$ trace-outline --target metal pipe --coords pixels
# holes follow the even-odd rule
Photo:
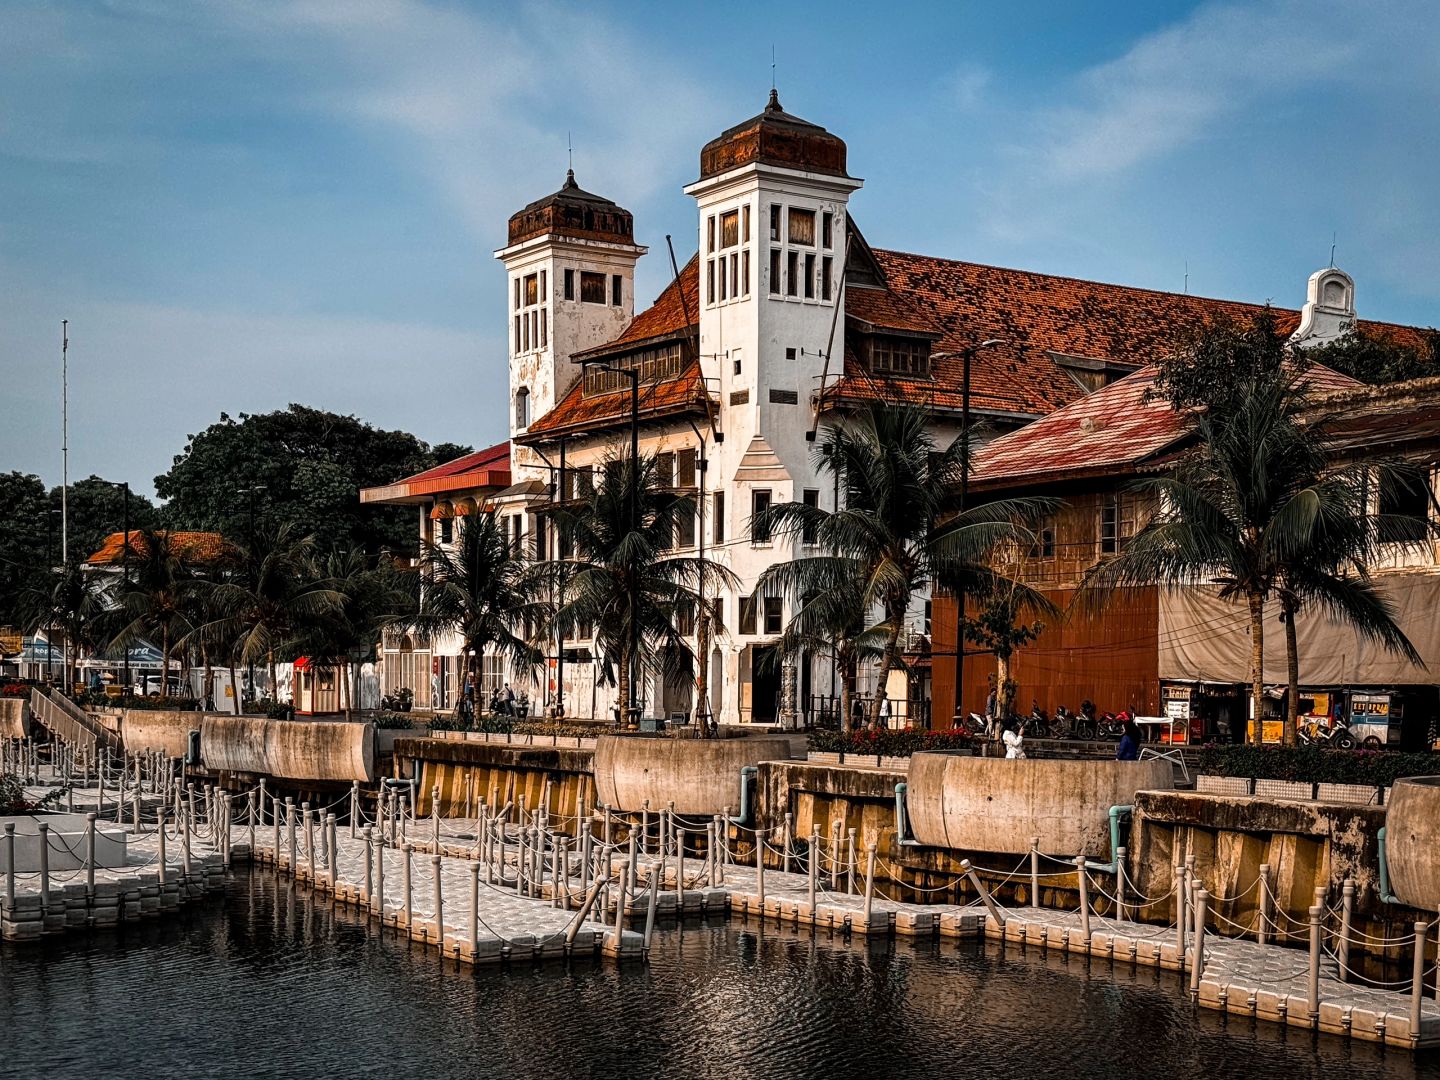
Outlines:
[[[908,838],[908,822],[906,810],[906,801],[908,790],[908,783],[900,782],[894,785],[895,809],[895,826],[897,843],[903,846],[919,846],[917,842]]]
[[[1386,841],[1387,830],[1385,826],[1381,826],[1377,831],[1377,838],[1379,858],[1379,899],[1386,904],[1402,904],[1401,900],[1391,892],[1387,858]]]
[[[1117,853],[1121,848],[1121,838],[1120,817],[1132,815],[1134,809],[1133,804],[1111,805],[1109,810],[1111,862],[1107,863],[1100,863],[1087,860],[1086,865],[1088,869],[1098,872],[1112,874],[1117,872]]]
[[[730,818],[732,823],[746,827],[750,827],[753,810],[751,791],[752,782],[758,778],[758,767],[754,765],[748,765],[740,768],[740,800],[738,816]]]

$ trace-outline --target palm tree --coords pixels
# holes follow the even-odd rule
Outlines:
[[[953,493],[964,458],[962,439],[940,449],[927,430],[927,413],[909,406],[880,405],[829,424],[816,452],[820,472],[835,476],[842,505],[832,511],[798,501],[772,505],[760,525],[793,539],[803,538],[827,552],[771,567],[760,580],[800,596],[825,594],[842,582],[854,582],[855,596],[831,597],[832,610],[865,612],[859,624],[852,624],[857,641],[880,642],[880,686],[884,688],[890,672],[902,666],[900,640],[906,613],[932,583],[953,593],[962,607],[966,597],[987,597],[1006,589],[1036,611],[1054,610],[1041,594],[995,569],[995,561],[1007,548],[1029,548],[1035,537],[1026,524],[1056,509],[1055,499],[999,500],[958,509]],[[877,720],[883,694],[877,694],[872,722]],[[848,728],[848,711],[842,722]]]
[[[130,564],[130,575],[114,586],[112,594],[115,605],[114,620],[118,624],[110,644],[128,650],[135,641],[158,636],[161,655],[161,697],[169,696],[169,663],[173,649],[182,644],[193,627],[195,575],[173,546],[166,530],[147,529],[133,533],[139,543],[131,547],[140,557]]]
[[[694,512],[694,499],[664,487],[653,457],[641,457],[638,462],[611,456],[601,464],[599,481],[582,499],[554,510],[557,527],[574,554],[542,565],[537,569],[543,581],[563,583],[552,619],[560,633],[581,623],[593,626],[594,640],[617,687],[617,707],[621,716],[627,714],[632,675],[659,675],[671,686],[682,685],[694,674],[695,655],[675,624],[682,610],[695,610],[699,619],[708,617],[699,601],[736,582],[732,572],[711,560],[673,554],[677,522]]]
[[[520,552],[510,542],[494,512],[482,512],[465,519],[454,546],[426,543],[419,562],[419,612],[400,621],[427,638],[450,632],[459,634],[468,672],[477,689],[480,683],[480,665],[485,654],[499,654],[517,672],[532,670],[542,660],[542,653],[529,642],[525,629],[543,624],[545,609],[527,588],[527,565]]]
[[[64,642],[64,674],[67,692],[73,687],[80,649],[94,649],[100,640],[110,603],[104,578],[76,562],[62,568],[47,581],[40,581],[25,590],[21,606],[28,632],[60,629]],[[47,650],[54,647],[47,635]]]
[[[261,530],[240,553],[240,569],[203,587],[208,620],[198,629],[206,639],[228,642],[237,660],[252,665],[263,660],[268,666],[271,695],[277,694],[276,665],[277,653],[293,652],[298,637],[318,620],[336,611],[345,597],[322,576],[316,562],[316,544],[314,535],[303,535],[290,523],[271,531]]]
[[[1082,588],[1091,599],[1102,599],[1117,587],[1156,584],[1170,589],[1189,588],[1208,581],[1218,585],[1220,599],[1244,599],[1251,634],[1249,670],[1255,742],[1262,740],[1264,606],[1276,594],[1285,610],[1291,686],[1287,737],[1292,738],[1298,687],[1298,663],[1293,618],[1302,603],[1313,602],[1350,623],[1366,637],[1407,655],[1415,654],[1362,568],[1368,545],[1360,490],[1346,474],[1328,475],[1322,425],[1302,424],[1308,388],[1301,371],[1294,367],[1246,378],[1230,408],[1199,413],[1196,420],[1197,447],[1181,460],[1171,476],[1136,482],[1133,489],[1153,499],[1158,510],[1118,556],[1089,570]]]

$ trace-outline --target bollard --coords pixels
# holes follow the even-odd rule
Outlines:
[[[1209,894],[1204,888],[1198,888],[1194,895],[1194,950],[1191,969],[1190,988],[1192,1000],[1198,1001],[1204,966],[1205,928]],[[1318,1016],[1318,1011],[1311,1015]]]
[[[93,901],[95,886],[96,854],[95,856],[96,837],[95,839],[97,814],[92,812],[86,814],[86,837],[85,841],[86,849],[85,859],[87,894]],[[10,863],[13,871],[13,845],[10,852]]]
[[[220,796],[221,804],[221,818],[223,822],[222,845],[222,854],[224,865],[228,868],[232,866],[231,853],[231,797],[228,793],[224,793]]]
[[[263,776],[258,783],[258,795],[257,800],[259,815],[259,819],[258,824],[263,827],[265,823],[265,811],[266,803],[265,799],[266,793],[266,781]]]
[[[765,881],[764,877],[765,871],[763,834],[757,827],[755,835],[756,839],[756,873],[758,901],[761,917],[763,922],[765,899]]]
[[[611,829],[611,812],[610,808],[607,804],[604,808],[602,842],[608,845],[610,843]]]
[[[657,864],[652,862],[650,868],[650,884],[647,901],[643,948],[648,953],[654,932],[658,890],[659,886],[657,870]]]
[[[650,827],[649,799],[646,799],[643,804],[642,812],[641,835],[641,850],[642,854],[648,854],[648,842]]]
[[[629,835],[627,862],[627,886],[631,894],[635,893],[637,881],[638,860],[637,847],[637,834],[633,831]]]
[[[187,815],[181,824],[182,854],[182,876],[188,880],[191,873],[191,821]],[[277,844],[277,866],[278,864],[278,842]]]
[[[873,895],[877,853],[877,846],[873,841],[867,845],[867,861],[866,880],[864,898],[864,914],[867,932],[870,927],[873,902]]]
[[[1041,838],[1037,836],[1031,838],[1030,853],[1030,907],[1037,910],[1040,905],[1039,880],[1039,852],[1038,847]]]
[[[1118,921],[1126,921],[1127,915],[1126,889],[1127,865],[1127,849],[1124,845],[1116,848],[1116,885],[1117,917]]]
[[[15,826],[13,822],[7,822],[4,827],[6,847],[6,883],[5,902],[7,911],[13,910],[15,901]]]
[[[1342,893],[1342,906],[1341,935],[1338,947],[1339,978],[1343,982],[1349,982],[1350,939],[1355,895],[1355,886],[1352,878],[1347,877],[1343,882]]]
[[[247,818],[248,822],[247,833],[251,859],[256,860],[256,792],[252,789],[247,796]]]
[[[332,812],[326,815],[327,852],[327,864],[330,890],[334,893],[337,883],[337,866],[338,862],[337,839],[337,818]]]
[[[433,837],[436,854],[440,849],[441,836],[440,823],[440,787],[436,785],[432,787],[432,807]]]
[[[1426,938],[1429,924],[1417,920],[1413,925],[1414,935],[1414,948],[1410,1010],[1410,1037],[1412,1046],[1418,1045],[1418,1038],[1421,1030],[1424,983],[1424,967]]]
[[[675,840],[677,859],[677,880],[676,889],[677,911],[683,908],[684,873],[685,860],[684,839],[684,830],[675,825],[672,814],[671,833]]]
[[[363,839],[365,847],[364,894],[363,898],[366,908],[373,908],[373,856],[374,846],[372,829],[369,825],[363,827]]]
[[[1256,937],[1257,943],[1262,945],[1266,943],[1268,932],[1267,924],[1269,919],[1269,872],[1270,868],[1268,863],[1262,863],[1259,868],[1258,890],[1259,896]]]
[[[588,819],[581,824],[581,891],[582,895],[588,894],[589,890],[591,862],[593,845],[592,824]]]
[[[815,918],[816,902],[816,892],[819,868],[820,848],[820,836],[818,825],[813,827],[808,856],[808,903],[812,922]]]
[[[379,841],[375,846],[375,883],[377,895],[376,907],[383,929],[384,921],[385,881],[384,876],[384,858],[385,844],[383,832],[379,832]]]
[[[1312,1028],[1318,1026],[1320,1012],[1319,1005],[1319,986],[1321,943],[1321,918],[1324,908],[1318,905],[1312,905],[1309,909],[1309,924],[1310,936],[1308,982],[1308,1015]],[[1423,935],[1421,941],[1423,947]]]
[[[469,939],[472,951],[472,960],[478,951],[479,931],[479,917],[480,867],[478,862],[471,861],[468,867],[470,875],[470,902],[469,925]]]
[[[297,847],[297,823],[293,798],[288,796],[285,801],[286,811],[286,825],[288,842],[289,866],[290,873],[298,878]]]
[[[1184,971],[1185,955],[1187,945],[1186,926],[1189,885],[1187,868],[1184,863],[1176,863],[1174,869],[1175,875],[1176,907],[1176,954],[1177,970]]]
[[[433,854],[431,858],[433,887],[435,896],[435,916],[436,940],[443,953],[444,935],[444,917],[442,883],[442,857],[438,854]]]
[[[842,828],[842,824],[838,819],[832,822],[830,853],[830,887],[833,892],[838,884],[839,847]]]
[[[960,864],[962,871],[968,878],[980,897],[990,915],[1002,930],[1005,925],[1005,919],[1002,912],[979,877],[975,872],[969,860],[965,858]],[[874,849],[872,844],[871,851],[871,866],[873,871]],[[868,897],[867,899],[867,917],[868,915]]]
[[[554,866],[554,891],[552,899],[553,906],[568,908],[570,901],[569,885],[570,873],[569,839],[564,836],[557,838]]]
[[[413,845],[406,841],[402,846],[404,857],[402,865],[402,889],[406,928],[407,934],[411,932],[413,908],[412,877],[412,865]]]
[[[846,891],[848,895],[854,895],[855,891],[856,848],[857,832],[856,828],[849,828],[848,833],[847,858],[847,884]]]
[[[1079,895],[1081,930],[1088,949],[1091,938],[1090,915],[1090,908],[1088,892],[1088,874],[1085,866],[1086,858],[1082,855],[1076,857],[1077,877]]]
[[[302,816],[305,840],[305,852],[306,856],[308,880],[313,883],[316,876],[316,853],[314,841],[314,816],[308,800],[302,804]]]
[[[142,789],[138,782],[132,793],[132,835],[139,835],[141,832],[141,795]]]
[[[352,839],[356,837],[356,829],[359,818],[359,781],[352,781],[349,822],[349,834]]]
[[[196,810],[195,791],[194,784],[186,784],[187,804],[187,820],[192,823],[198,823],[198,818]]]
[[[166,885],[166,823],[167,811],[163,805],[157,809],[158,868],[158,881],[161,886]]]
[[[50,907],[49,837],[48,833],[49,827],[46,822],[38,822],[40,855],[40,892],[42,909],[48,914]]]
[[[783,852],[783,868],[786,873],[791,873],[793,865],[793,845],[792,841],[793,831],[793,813],[787,812],[784,817]]]

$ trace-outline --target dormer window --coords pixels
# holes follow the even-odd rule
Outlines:
[[[920,377],[928,377],[930,373],[930,344],[927,339],[889,338],[876,336],[870,340],[870,367],[875,374]]]

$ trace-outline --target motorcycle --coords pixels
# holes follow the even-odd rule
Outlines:
[[[1023,723],[1021,729],[1022,736],[1036,738],[1047,738],[1050,734],[1049,718],[1045,712],[1039,707],[1038,702],[1032,702],[1032,711],[1030,715]]]
[[[1098,726],[1098,734],[1103,739],[1109,739],[1118,740],[1123,737],[1126,722],[1129,718],[1129,714],[1123,710],[1119,714],[1105,713],[1101,716]]]
[[[1318,721],[1310,724],[1297,725],[1296,737],[1302,745],[1311,745],[1348,750],[1356,749],[1357,740],[1345,722],[1337,720],[1328,726],[1322,726]]]

